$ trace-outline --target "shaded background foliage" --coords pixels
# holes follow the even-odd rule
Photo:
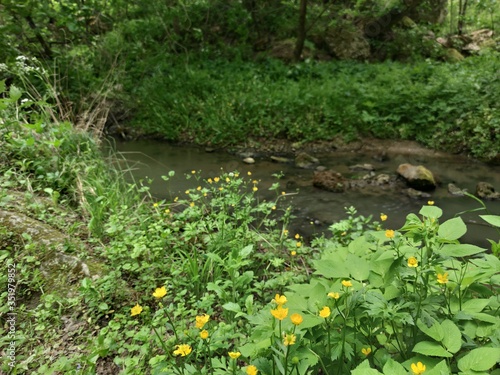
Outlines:
[[[498,65],[498,42],[492,41],[478,52],[468,51],[471,57],[459,65],[443,64],[452,50],[461,49],[468,41],[466,32],[483,27],[496,30],[499,18],[496,1],[391,0],[329,1],[250,0],[144,1],[63,0],[42,2],[31,0],[20,2],[5,0],[0,6],[0,29],[4,36],[0,41],[0,60],[12,67],[19,55],[37,58],[52,74],[50,83],[60,95],[58,105],[68,119],[78,122],[100,106],[106,107],[107,125],[117,134],[151,134],[168,139],[220,144],[234,143],[252,137],[284,137],[294,140],[326,139],[343,133],[349,140],[361,135],[414,139],[433,147],[465,151],[490,161],[498,155]],[[19,80],[14,68],[0,71],[0,78],[11,84]],[[447,48],[436,41],[438,35],[443,36]],[[43,95],[43,84],[36,89]]]

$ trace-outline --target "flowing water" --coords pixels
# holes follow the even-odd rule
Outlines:
[[[172,199],[176,196],[181,196],[185,190],[196,187],[198,183],[194,179],[186,180],[184,176],[194,170],[199,171],[202,178],[217,177],[222,171],[229,172],[237,170],[244,176],[248,171],[252,172],[252,179],[260,180],[259,193],[266,199],[266,190],[277,180],[271,175],[282,172],[284,176],[280,181],[283,190],[289,193],[298,193],[290,196],[295,218],[292,223],[290,232],[297,232],[309,239],[314,233],[325,232],[331,223],[346,218],[345,207],[355,206],[359,214],[367,216],[372,214],[377,221],[380,213],[388,214],[388,220],[384,223],[384,227],[397,229],[403,225],[407,214],[418,212],[428,199],[413,199],[401,192],[373,191],[369,192],[351,191],[339,194],[321,190],[312,186],[313,170],[299,169],[292,164],[276,163],[267,158],[256,158],[256,163],[250,165],[243,163],[240,157],[223,152],[208,153],[202,148],[186,146],[179,146],[148,140],[126,141],[116,141],[116,150],[122,153],[133,169],[134,179],[152,178],[151,191],[154,196],[163,199]],[[473,161],[461,156],[426,153],[418,155],[399,152],[392,154],[388,153],[387,161],[374,161],[373,155],[350,152],[333,152],[328,154],[314,155],[320,159],[321,165],[347,175],[352,173],[348,167],[356,164],[371,163],[375,168],[375,172],[394,175],[398,165],[402,163],[408,163],[425,166],[433,172],[439,182],[438,188],[431,193],[431,200],[445,212],[442,220],[450,218],[458,213],[479,208],[480,204],[469,197],[459,197],[449,194],[447,188],[449,182],[474,194],[477,182],[482,181],[491,183],[496,189],[500,191],[500,166],[492,166]],[[486,211],[464,213],[462,217],[467,224],[468,231],[461,241],[490,247],[485,237],[498,241],[499,233],[486,225],[478,216]],[[500,215],[500,201],[485,202],[490,214]],[[171,169],[177,173],[168,183],[161,179],[161,175],[167,175]],[[362,175],[367,172],[355,172]],[[270,193],[267,198],[274,197]]]

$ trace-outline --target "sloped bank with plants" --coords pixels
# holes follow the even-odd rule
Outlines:
[[[14,295],[15,304],[1,304],[3,330],[13,330],[6,317],[12,305],[16,315],[13,346],[8,335],[2,336],[2,348],[11,348],[1,365],[2,372],[16,374],[293,374],[499,374],[500,332],[499,302],[500,267],[498,238],[491,240],[491,250],[459,242],[467,228],[460,216],[441,223],[442,210],[430,202],[417,213],[408,215],[402,229],[386,228],[384,213],[362,218],[351,208],[347,219],[331,225],[331,237],[317,237],[309,243],[287,229],[291,213],[287,201],[288,192],[276,180],[274,200],[259,200],[259,181],[235,171],[226,171],[202,181],[196,169],[185,177],[196,180],[198,186],[171,200],[153,200],[144,181],[131,186],[122,179],[125,172],[112,167],[115,156],[105,158],[97,144],[99,139],[58,118],[56,109],[12,86],[6,93],[2,84],[0,143],[0,210],[16,210],[11,200],[21,191],[26,201],[21,210],[28,216],[70,235],[61,248],[63,252],[100,265],[90,276],[75,276],[68,282],[78,293],[65,293],[64,289],[51,287],[39,267],[52,247],[2,225],[0,229],[2,301]],[[500,229],[500,217],[484,212],[484,221]],[[7,271],[14,264],[15,276]],[[167,182],[173,171],[163,177]]]

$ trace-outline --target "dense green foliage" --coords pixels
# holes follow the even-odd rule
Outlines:
[[[466,151],[477,157],[492,158],[498,154],[500,127],[500,110],[497,104],[500,100],[500,60],[489,56],[471,58],[460,65],[447,65],[428,61],[407,65],[395,62],[387,62],[382,64],[324,63],[307,62],[290,66],[274,61],[259,63],[228,62],[220,61],[192,63],[189,67],[167,64],[149,77],[145,77],[132,89],[139,101],[135,109],[134,123],[148,132],[160,134],[170,140],[187,139],[200,143],[222,143],[241,142],[252,137],[283,137],[296,141],[309,141],[327,139],[340,135],[351,140],[361,135],[382,138],[415,139],[434,148]]]
[[[20,69],[24,79],[57,106],[61,117],[77,124],[83,119],[89,122],[106,122],[119,134],[131,133],[126,127],[133,126],[132,134],[149,134],[172,140],[219,144],[237,143],[252,137],[280,137],[295,141],[327,140],[340,134],[349,140],[362,136],[415,139],[431,147],[466,152],[475,157],[490,160],[498,156],[498,106],[500,90],[498,44],[493,38],[479,52],[469,51],[472,56],[457,64],[443,63],[448,51],[435,38],[482,28],[498,29],[498,13],[495,0],[466,2],[455,0],[448,3],[436,0],[392,1],[365,0],[354,2],[307,1],[305,49],[301,61],[291,64],[297,35],[299,2],[283,1],[252,1],[230,2],[226,0],[175,2],[78,0],[9,2],[0,4],[0,62],[0,79],[20,86]],[[51,78],[49,87],[24,68],[44,65]],[[447,40],[452,47],[460,49],[468,40],[461,36]],[[333,59],[357,59],[361,62],[324,62]],[[343,50],[353,44],[354,54],[344,54]],[[58,91],[57,99],[43,90]]]
[[[66,293],[71,285],[59,290],[48,288],[49,280],[40,270],[50,251],[32,236],[6,228],[0,229],[0,285],[8,285],[8,265],[16,264],[16,287],[13,294],[2,288],[2,299],[16,295],[16,361],[2,363],[2,371],[17,374],[95,374],[98,368],[121,374],[266,374],[409,374],[499,374],[500,328],[498,285],[500,281],[499,243],[491,243],[496,256],[477,246],[459,243],[467,228],[460,216],[440,223],[442,209],[426,204],[418,214],[409,214],[401,230],[384,229],[385,214],[377,222],[371,217],[359,217],[351,207],[348,219],[332,225],[330,238],[317,237],[310,243],[287,229],[291,211],[287,205],[287,193],[277,181],[270,189],[277,193],[272,201],[259,201],[259,181],[235,171],[226,171],[203,181],[196,170],[185,177],[193,181],[193,188],[170,200],[154,201],[146,188],[124,183],[121,173],[107,166],[93,138],[66,122],[53,122],[51,106],[23,95],[22,91],[13,86],[0,100],[0,114],[4,125],[0,130],[0,206],[11,209],[16,189],[25,192],[26,214],[70,233],[73,237],[63,248],[64,252],[102,263],[95,276],[76,281],[77,294]],[[500,221],[497,215],[482,215],[484,221],[500,229]],[[9,304],[2,304],[1,314],[9,312]],[[2,346],[9,344],[8,336],[2,336]]]

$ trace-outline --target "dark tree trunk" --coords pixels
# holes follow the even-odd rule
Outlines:
[[[40,44],[43,50],[43,55],[47,58],[51,58],[53,54],[51,49],[49,45],[40,33],[38,29],[31,16],[27,15],[25,18],[29,26],[32,30],[34,33],[36,38]]]
[[[463,30],[465,22],[465,17],[467,9],[468,0],[463,0],[463,4],[461,0],[459,4],[459,9],[458,24],[457,26],[459,35],[463,35]]]
[[[294,52],[294,60],[299,61],[301,57],[306,37],[306,26],[307,4],[307,0],[300,0],[299,16],[297,36],[297,39]]]

